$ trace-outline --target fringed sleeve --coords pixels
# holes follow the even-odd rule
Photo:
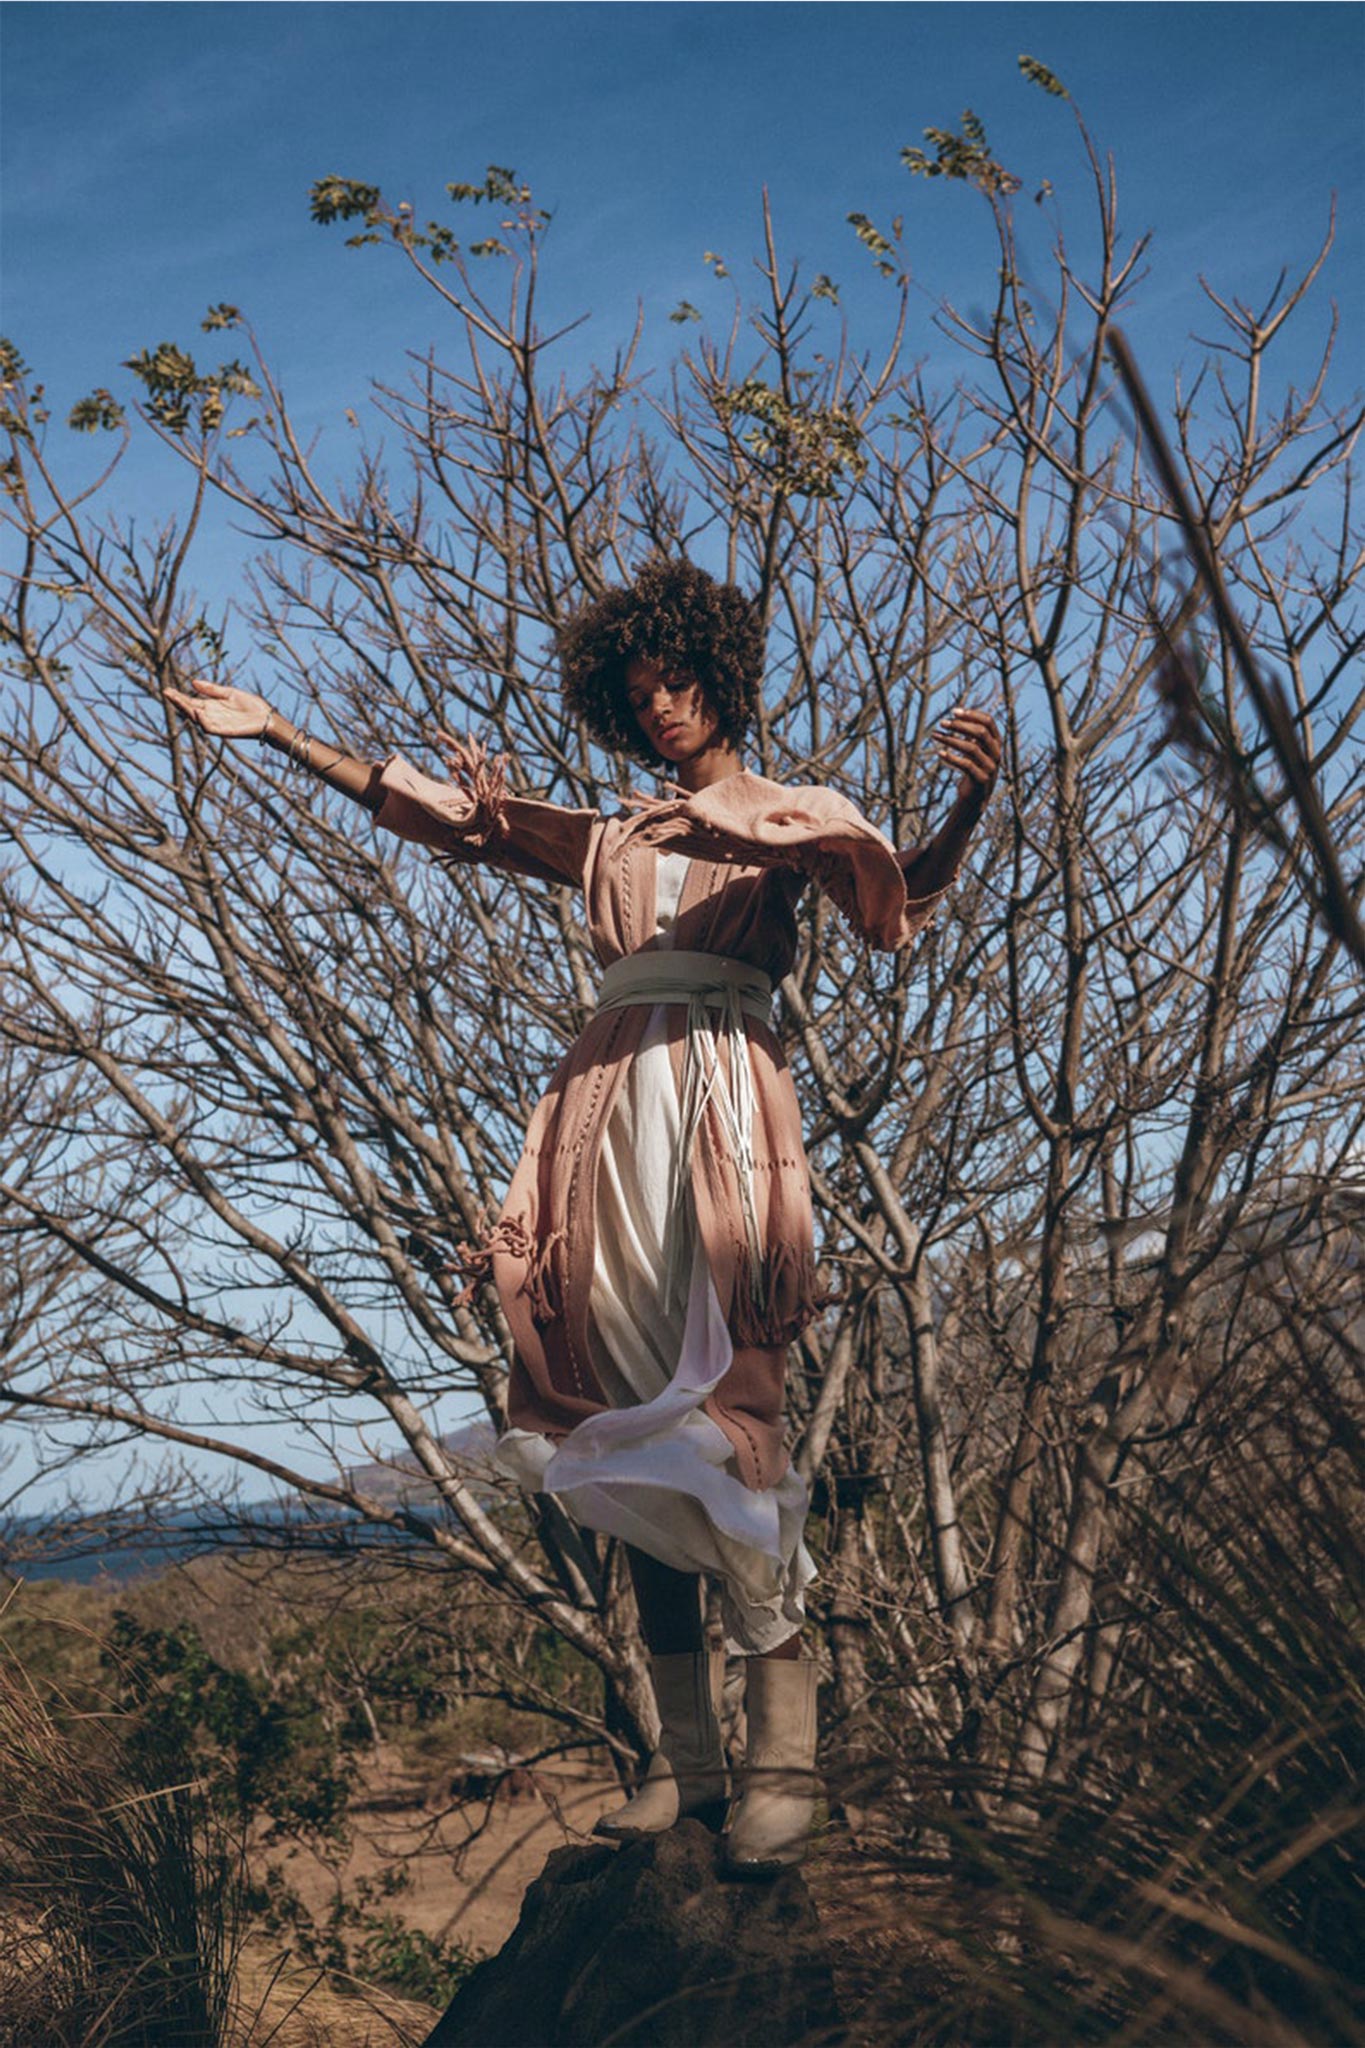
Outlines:
[[[450,781],[438,781],[421,773],[399,754],[385,762],[380,777],[382,796],[375,822],[398,837],[427,846],[441,862],[480,863],[551,882],[581,885],[593,831],[600,821],[597,811],[572,809],[512,794],[507,788],[505,760],[473,744],[456,747],[449,757],[454,774]]]
[[[930,922],[953,877],[933,875],[929,849],[916,849],[904,857],[846,798],[819,786],[785,787],[746,772],[726,778],[693,795],[658,804],[644,830],[653,840],[705,852],[712,858],[752,864],[787,867],[804,875],[832,900],[862,937],[879,950],[893,950],[906,944]]]

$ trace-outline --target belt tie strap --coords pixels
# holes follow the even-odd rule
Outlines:
[[[746,1017],[769,1022],[772,980],[762,970],[715,955],[659,950],[628,955],[606,969],[599,993],[598,1013],[641,1004],[686,1003],[687,1015],[680,1103],[680,1133],[665,1244],[665,1283],[670,1297],[684,1298],[689,1281],[684,1225],[693,1151],[707,1108],[714,1104],[735,1162],[749,1256],[749,1282],[757,1305],[761,1307],[763,1256],[756,1198],[753,1138],[756,1104],[745,1026]],[[723,1037],[728,1051],[729,1084],[721,1062],[720,1041]],[[713,1012],[721,1012],[718,1029],[713,1026]]]

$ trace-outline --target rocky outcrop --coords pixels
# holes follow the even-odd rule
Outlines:
[[[570,1848],[555,1852],[527,1893],[517,1927],[501,1951],[471,1973],[425,2048],[763,2048],[834,2048],[843,2038],[830,1962],[810,1896],[799,1870],[762,1884],[720,1881],[717,1840],[697,1822],[687,1820],[665,1834],[621,1847]]]

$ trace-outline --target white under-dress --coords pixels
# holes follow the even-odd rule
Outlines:
[[[681,1118],[661,1004],[654,1009],[604,1131],[597,1186],[596,1247],[590,1318],[593,1365],[611,1409],[579,1423],[558,1446],[534,1432],[510,1430],[499,1441],[495,1462],[526,1489],[552,1492],[576,1522],[623,1539],[677,1570],[713,1575],[720,1581],[727,1648],[742,1656],[778,1646],[800,1625],[814,1567],[801,1538],[808,1505],[806,1485],[792,1467],[775,1486],[757,1492],[743,1484],[727,1436],[701,1409],[731,1363],[733,1349],[688,1201],[683,1219],[691,1256],[670,1261],[668,1241]],[[657,885],[657,934],[668,945],[689,863],[685,855],[659,853]],[[685,1294],[668,1286],[669,1267],[691,1274]]]

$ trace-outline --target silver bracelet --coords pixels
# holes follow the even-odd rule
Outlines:
[[[290,765],[312,769],[311,752],[311,736],[304,728],[296,728],[287,750],[287,760]]]

